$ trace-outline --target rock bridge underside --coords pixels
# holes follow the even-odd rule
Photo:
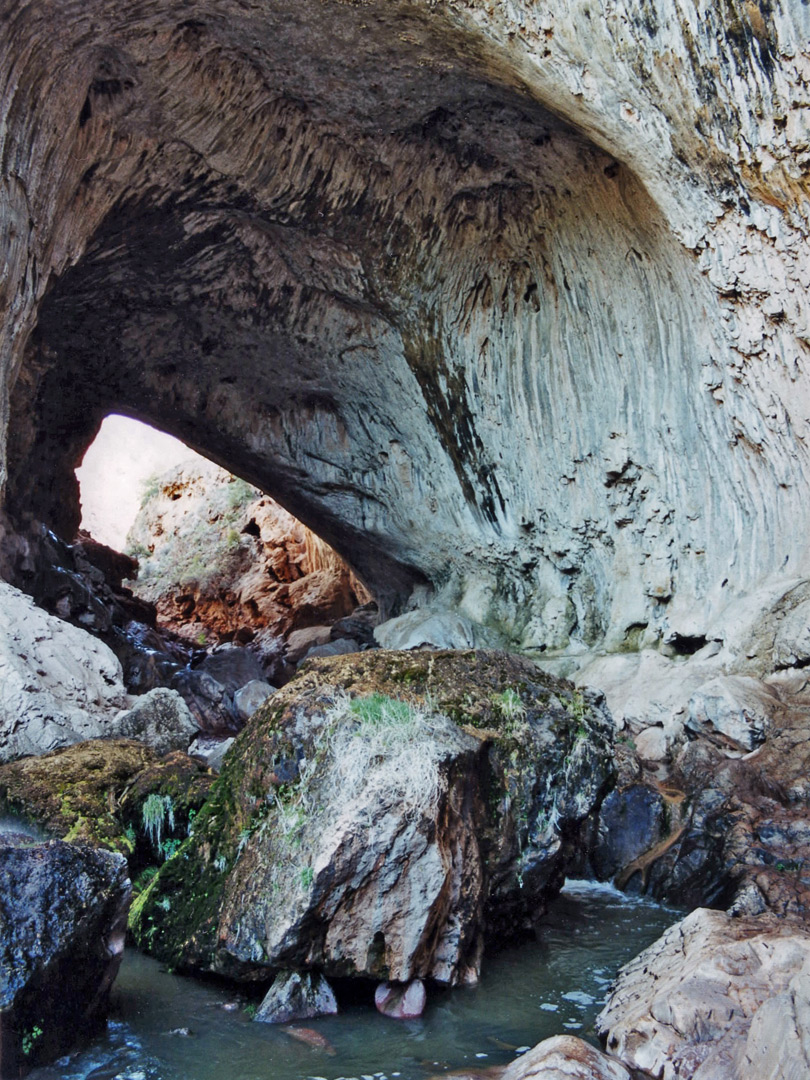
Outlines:
[[[249,0],[4,3],[2,112],[3,254],[0,433],[5,432],[5,573],[12,574],[21,536],[38,520],[69,536],[79,523],[75,467],[107,413],[121,411],[163,428],[274,496],[342,553],[391,613],[413,599],[451,607],[524,647],[549,650],[711,638],[746,595],[784,591],[807,575],[808,269],[808,169],[810,165],[810,8],[800,3],[563,0],[554,5],[453,0]]]

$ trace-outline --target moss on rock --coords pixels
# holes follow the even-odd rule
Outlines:
[[[88,740],[39,757],[26,758],[0,766],[0,811],[20,816],[42,828],[49,836],[70,841],[81,841],[130,856],[134,850],[135,836],[128,833],[119,813],[118,800],[126,789],[143,770],[157,761],[156,754],[143,744],[132,739]]]
[[[381,650],[314,660],[254,714],[232,747],[186,842],[160,872],[134,905],[130,925],[138,944],[176,967],[258,977],[268,968],[257,951],[252,965],[228,946],[225,912],[233,924],[248,864],[280,858],[286,849],[278,838],[283,808],[298,805],[301,780],[318,772],[317,758],[335,733],[327,731],[329,710],[341,697],[394,699],[447,715],[478,744],[475,784],[486,813],[476,832],[485,871],[484,902],[489,930],[500,933],[528,924],[542,910],[543,898],[557,890],[576,849],[580,828],[614,781],[612,724],[599,695],[578,691],[569,683],[544,674],[527,658],[496,651],[388,652]]]

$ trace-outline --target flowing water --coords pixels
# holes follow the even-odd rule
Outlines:
[[[413,1021],[397,1021],[378,1016],[370,1003],[348,1005],[339,1016],[291,1025],[322,1044],[316,1047],[292,1037],[283,1027],[251,1022],[249,1003],[224,986],[171,975],[154,960],[128,950],[116,985],[114,1013],[106,1034],[86,1050],[31,1074],[32,1080],[347,1080],[419,1080],[447,1070],[505,1064],[541,1039],[567,1032],[594,1041],[593,1022],[617,969],[654,940],[681,915],[645,899],[627,897],[608,886],[571,881],[549,910],[536,940],[505,949],[486,959],[481,983],[475,988],[431,992],[424,1017]]]

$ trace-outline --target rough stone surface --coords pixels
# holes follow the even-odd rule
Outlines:
[[[139,553],[139,574],[132,586],[136,595],[155,604],[161,625],[193,641],[249,641],[262,629],[284,638],[291,630],[344,617],[369,595],[335,551],[270,498],[207,460],[196,458],[152,479],[141,510],[128,536],[129,547]]]
[[[38,754],[82,740],[116,733],[113,717],[127,702],[120,663],[107,646],[86,632],[44,612],[28,597],[5,583],[0,584],[0,761],[8,761],[29,754]]]
[[[721,744],[751,751],[763,743],[771,726],[773,715],[782,712],[780,698],[774,689],[754,678],[742,676],[723,676],[702,685],[690,699],[685,725],[688,730],[705,738],[718,738]]]
[[[512,1062],[501,1074],[501,1080],[572,1080],[631,1080],[631,1074],[621,1063],[574,1036],[562,1035],[545,1040]]]
[[[698,908],[622,969],[596,1025],[607,1041],[607,1049],[629,1067],[664,1080],[750,1080],[754,1077],[784,1080],[805,1076],[810,1068],[810,938],[804,925],[766,915],[755,918],[733,918],[722,912]]]
[[[130,740],[105,740],[87,741],[37,757],[27,758],[0,766],[0,803],[4,810],[37,823],[49,836],[111,848],[129,855],[135,843],[125,835],[125,827],[118,815],[118,799],[142,771],[156,762],[156,754],[142,743]]]
[[[198,727],[181,695],[174,690],[164,687],[158,687],[136,699],[133,707],[115,717],[114,726],[119,737],[137,739],[147,744],[160,756],[174,750],[186,750],[196,734]]]
[[[383,623],[375,628],[374,637],[382,648],[398,650],[423,648],[444,649],[461,649],[478,647],[487,644],[485,628],[476,626],[468,619],[452,612],[415,610]]]
[[[374,998],[375,1006],[380,1013],[394,1019],[415,1019],[422,1015],[425,1007],[427,997],[424,983],[418,979],[404,985],[382,983],[376,988]]]
[[[263,680],[252,679],[234,693],[234,706],[242,721],[246,722],[261,704],[277,689]]]
[[[484,930],[500,938],[532,926],[580,852],[587,821],[613,780],[612,724],[599,699],[541,673],[529,660],[498,652],[369,652],[312,661],[253,716],[227,756],[220,776],[190,838],[134,905],[131,926],[140,944],[176,966],[249,978],[268,968],[317,968],[329,975],[356,975],[405,983],[425,976],[450,984],[478,979]],[[399,720],[380,729],[393,741],[366,761],[379,700],[394,700]],[[408,707],[427,708],[445,715],[416,723]],[[356,702],[333,719],[335,702],[345,702],[347,690]]]
[[[34,1065],[44,1063],[73,1049],[78,1040],[96,1033],[105,1021],[109,995],[123,953],[130,885],[124,857],[108,852],[55,841],[26,847],[10,847],[0,844],[0,1076],[17,1078]]]
[[[4,176],[0,219],[4,268],[0,432],[9,431],[0,478],[16,521],[30,513],[70,536],[79,517],[72,472],[105,412],[117,408],[170,430],[273,495],[348,558],[389,612],[416,591],[539,650],[622,645],[642,633],[677,644],[710,637],[736,602],[770,581],[798,584],[808,577],[808,314],[809,7],[798,0],[774,4],[622,0],[599,7],[476,0],[371,0],[367,3],[208,1],[191,19],[166,0],[71,0],[58,6],[8,3],[3,28]],[[10,528],[4,563],[12,569],[19,551]]]
[[[291,1021],[315,1018],[320,1016],[337,1014],[338,1010],[336,998],[326,979],[318,973],[301,972],[279,972],[253,1018],[258,1022],[273,1023],[286,1023]]]

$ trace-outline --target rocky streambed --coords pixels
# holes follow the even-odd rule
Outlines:
[[[209,1029],[223,1042],[225,1071],[242,1061],[245,1076],[429,1075],[443,1069],[505,1068],[504,1080],[534,1075],[626,1080],[631,1074],[676,1080],[801,1076],[807,1063],[810,939],[805,928],[809,714],[797,680],[787,681],[754,736],[742,712],[737,732],[705,720],[692,724],[669,764],[645,758],[626,730],[619,734],[602,695],[547,674],[525,657],[490,649],[369,650],[312,660],[254,711],[216,770],[184,751],[196,730],[177,692],[160,687],[132,700],[108,685],[106,698],[88,702],[95,675],[88,669],[74,693],[106,737],[83,739],[74,714],[71,727],[36,696],[47,736],[68,733],[70,745],[0,765],[0,813],[12,816],[0,860],[9,881],[3,910],[3,1079],[69,1051],[75,1035],[89,1036],[102,1024],[122,945],[122,921],[132,879],[131,941],[155,960],[131,960],[135,991],[122,984],[121,1015],[88,1055],[62,1059],[48,1076],[220,1077]],[[698,909],[658,938],[675,913],[632,900],[610,910],[554,899],[570,875],[588,876]],[[15,596],[30,617],[9,646],[11,675],[23,671],[28,648],[51,664],[42,628],[58,623]],[[142,1023],[135,1000],[177,998]],[[25,701],[34,683],[10,680],[11,701]],[[183,1049],[196,1039],[206,1064],[190,1064]],[[29,875],[14,871],[21,858],[37,868]],[[220,980],[205,990],[187,975]],[[335,1073],[329,1045],[342,1062]]]

